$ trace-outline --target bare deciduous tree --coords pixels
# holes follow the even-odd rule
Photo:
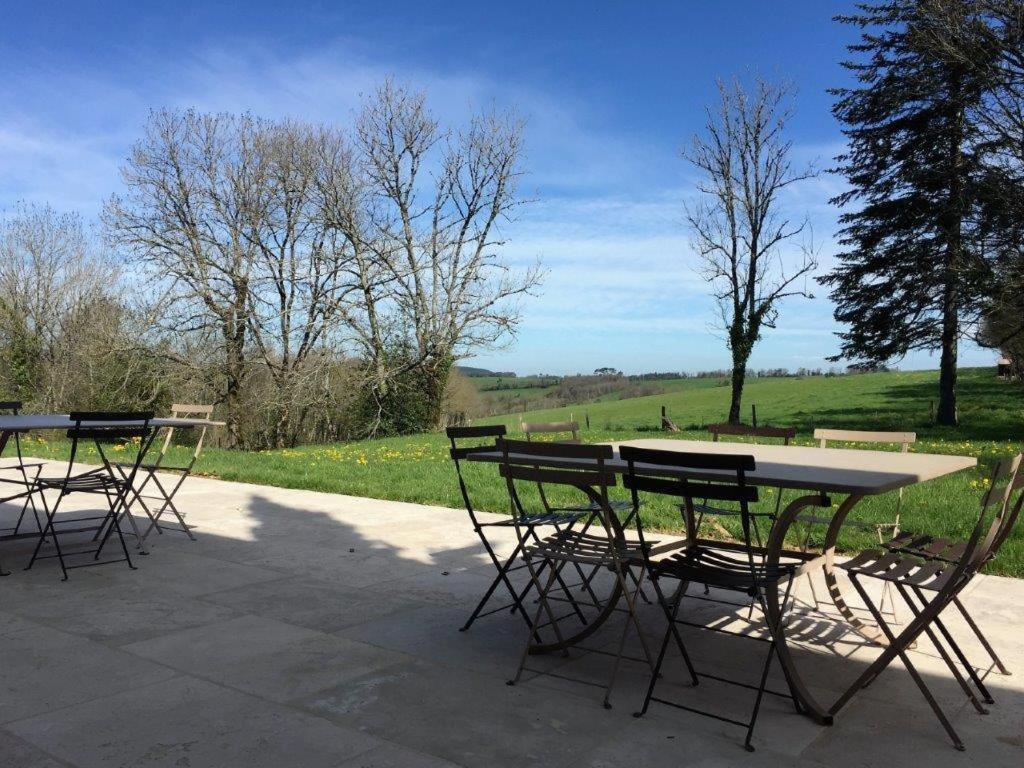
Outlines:
[[[356,123],[356,145],[363,173],[365,213],[359,217],[361,227],[352,239],[361,239],[366,250],[358,263],[366,313],[363,336],[374,364],[375,386],[380,395],[386,395],[390,378],[415,369],[429,427],[436,425],[441,415],[445,388],[452,363],[476,350],[492,346],[514,331],[519,318],[517,300],[537,286],[543,274],[537,265],[516,272],[497,253],[503,242],[499,228],[524,201],[516,195],[522,152],[522,124],[513,114],[490,111],[477,115],[463,132],[443,131],[426,107],[424,94],[387,81],[365,103]]]
[[[111,199],[104,216],[113,240],[137,257],[159,298],[152,316],[173,336],[214,336],[220,340],[219,371],[231,445],[243,444],[239,424],[243,385],[257,361],[271,377],[274,395],[265,405],[274,424],[270,443],[280,447],[292,441],[292,420],[327,357],[320,353],[343,318],[350,250],[325,219],[325,185],[348,173],[349,154],[341,137],[333,131],[292,122],[273,122],[242,116],[163,111],[152,114],[144,139],[134,147],[123,172],[127,195]],[[193,357],[178,353],[176,359],[187,366],[195,363]],[[182,348],[173,343],[166,347],[169,355]]]
[[[774,328],[781,300],[791,296],[811,296],[798,282],[817,267],[812,246],[801,247],[801,260],[787,267],[784,255],[785,245],[807,231],[807,221],[794,222],[783,214],[783,193],[788,187],[815,176],[814,169],[794,170],[791,161],[791,143],[784,134],[790,116],[788,87],[758,79],[749,91],[737,79],[730,83],[719,82],[720,101],[716,108],[708,110],[704,133],[695,136],[683,155],[700,173],[698,200],[686,206],[685,214],[695,246],[703,261],[703,274],[712,286],[720,314],[720,324],[732,356],[732,392],[728,420],[738,424],[748,359],[764,328]]]
[[[80,407],[100,407],[152,403],[160,387],[148,373],[147,362],[129,355],[128,330],[131,319],[120,304],[118,269],[98,252],[78,215],[57,212],[46,206],[22,205],[0,223],[0,390],[27,402],[30,407],[52,411]]]

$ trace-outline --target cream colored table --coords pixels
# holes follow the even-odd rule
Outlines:
[[[835,547],[842,526],[854,508],[863,498],[938,478],[975,466],[978,461],[972,457],[914,453],[666,439],[641,439],[612,444],[617,451],[619,445],[680,452],[737,454],[754,456],[756,470],[746,473],[746,482],[751,485],[807,492],[789,503],[774,524],[765,551],[767,563],[776,564],[782,560],[797,561],[797,575],[819,568],[823,570],[830,595],[840,613],[851,626],[871,641],[881,643],[882,639],[876,628],[863,623],[849,607],[843,597],[834,567]],[[833,507],[829,494],[839,494],[847,496],[834,510],[820,554],[796,552],[784,549],[786,534],[801,513],[808,508],[828,509]],[[778,656],[810,716],[820,723],[831,723],[832,717],[816,700],[801,680],[788,647],[781,618],[783,608],[778,588],[773,586],[765,600],[770,624],[778,628]],[[499,462],[501,453],[488,451],[470,455],[472,461]],[[622,473],[627,467],[617,456],[604,464],[606,469]],[[688,470],[685,475],[698,479],[712,479],[723,474],[714,471],[696,472]],[[693,520],[687,520],[687,542],[698,541]],[[668,477],[673,474],[671,468],[657,468]],[[566,467],[581,462],[563,460]]]

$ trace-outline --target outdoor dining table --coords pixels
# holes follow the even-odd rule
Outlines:
[[[763,554],[768,565],[784,562],[797,563],[795,577],[822,568],[829,594],[841,616],[862,636],[879,645],[886,643],[878,629],[862,622],[847,604],[836,576],[835,550],[840,531],[857,504],[866,497],[882,494],[976,466],[977,460],[973,457],[919,453],[901,453],[881,451],[667,439],[641,439],[612,443],[616,456],[603,464],[606,470],[622,474],[628,467],[618,456],[618,446],[625,445],[666,451],[747,455],[754,457],[756,469],[745,474],[749,485],[804,492],[791,500],[781,512],[774,524]],[[831,724],[832,716],[827,708],[822,706],[801,679],[786,639],[786,629],[781,619],[783,607],[778,585],[771,585],[764,598],[769,624],[778,628],[777,647],[778,657],[809,717],[822,724]],[[830,494],[845,495],[844,499],[834,509],[820,552],[786,549],[785,540],[790,527],[807,508],[833,509]],[[686,521],[686,536],[673,547],[684,548],[699,540],[692,515]],[[468,460],[497,463],[503,459],[499,451],[483,451],[469,455]],[[687,470],[686,477],[713,481],[720,472]],[[551,460],[568,466],[579,465],[580,460]],[[672,476],[671,468],[644,468]]]
[[[68,414],[20,414],[0,416],[0,458],[2,458],[7,445],[13,435],[38,431],[59,430],[64,431],[77,426]],[[224,422],[195,418],[162,417],[151,419],[148,424],[156,430],[163,428],[188,428],[224,426]],[[141,426],[143,421],[131,422],[90,421],[81,423],[85,426],[102,427],[134,425]],[[37,537],[40,534],[36,531],[20,533],[0,533],[0,541]],[[31,488],[0,500],[6,502],[22,498],[31,493]],[[77,532],[69,529],[68,533]]]

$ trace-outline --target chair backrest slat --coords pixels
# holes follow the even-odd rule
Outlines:
[[[568,436],[558,441],[561,442],[580,442],[579,433],[579,423],[573,420],[558,422],[539,422],[521,423],[521,429],[527,440],[531,440],[531,435],[538,434],[558,434],[563,433]]]
[[[744,471],[754,471],[755,461],[752,455],[725,453],[705,453],[681,452],[659,449],[640,448],[635,446],[623,445],[619,448],[620,459],[644,464],[705,470]]]
[[[553,467],[519,464],[504,464],[500,466],[500,476],[512,479],[542,483],[546,485],[587,486],[612,486],[616,484],[616,476],[613,472],[588,469],[568,469],[560,467]]]
[[[700,498],[704,500],[743,502],[758,502],[758,489],[754,486],[739,486],[726,482],[719,483],[631,474],[627,474],[623,479],[624,487],[642,492],[685,498]],[[734,478],[728,479],[734,482]]]
[[[548,457],[585,460],[609,459],[613,458],[614,452],[611,445],[603,444],[590,444],[562,442],[537,442],[502,438],[498,444],[514,459],[519,456],[524,457],[523,461],[516,463],[537,463],[531,460],[525,460],[529,457]]]
[[[149,422],[154,416],[154,412],[94,411],[78,411],[69,413],[69,417],[75,424],[67,430],[67,437],[74,440],[88,439],[97,440],[118,440],[147,437],[151,431]]]
[[[819,447],[826,448],[829,441],[836,442],[843,442],[870,443],[900,445],[903,452],[907,452],[910,445],[916,443],[917,437],[915,432],[908,432],[869,431],[837,429],[814,429],[814,439],[819,440]]]
[[[505,424],[498,424],[494,425],[460,426],[454,426],[446,428],[446,434],[449,439],[453,440],[488,437],[497,437],[504,436],[507,430]]]
[[[754,426],[739,424],[720,423],[707,425],[707,429],[712,434],[714,442],[718,442],[720,436],[740,436],[756,438],[782,439],[786,445],[796,437],[797,432],[796,427]]]

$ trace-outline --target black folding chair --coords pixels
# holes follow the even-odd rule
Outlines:
[[[155,460],[143,463],[137,467],[139,482],[132,487],[129,508],[139,505],[148,518],[149,524],[139,539],[138,546],[142,549],[146,539],[154,529],[160,534],[167,530],[185,533],[191,541],[196,541],[191,528],[186,522],[184,516],[174,503],[175,496],[191,473],[202,451],[207,429],[206,425],[202,426],[188,462],[176,465],[166,463],[167,455],[173,444],[174,426],[167,427],[161,448]],[[209,420],[213,411],[213,405],[173,404],[171,410],[171,418],[200,417]],[[143,492],[151,484],[159,495],[155,498],[160,505],[154,512],[147,504]],[[123,480],[127,480],[135,464],[115,461],[114,466]],[[179,527],[171,527],[160,523],[166,512],[171,512],[177,520]],[[160,480],[157,472],[177,476],[173,483],[168,487]]]
[[[769,565],[752,541],[752,516],[748,506],[758,500],[757,488],[746,484],[746,473],[755,470],[754,457],[730,454],[706,454],[644,449],[624,445],[620,447],[620,457],[628,463],[623,483],[636,498],[643,492],[681,499],[689,545],[682,550],[655,560],[644,538],[642,524],[637,527],[646,570],[651,579],[668,623],[641,711],[636,716],[644,715],[653,701],[746,728],[745,749],[753,752],[751,741],[764,693],[791,699],[797,713],[802,712],[802,706],[787,678],[788,694],[767,688],[770,669],[777,650],[776,643],[779,626],[766,624],[766,637],[732,630],[719,625],[692,622],[680,617],[680,609],[684,599],[709,600],[702,596],[686,594],[690,582],[744,594],[759,603],[765,617],[769,616],[764,602],[766,589],[773,584],[787,584],[781,606],[786,606],[796,567],[790,564]],[[748,721],[744,721],[654,695],[669,644],[673,640],[679,649],[694,687],[704,678],[757,691]],[[679,624],[758,641],[769,645],[757,685],[704,672],[698,674],[679,631]],[[695,500],[733,503],[739,508],[743,539],[739,542],[720,542],[700,538],[695,515]],[[678,583],[669,598],[663,585],[667,579]]]
[[[580,512],[574,514],[545,511],[517,516],[514,508],[510,517],[491,522],[482,522],[471,500],[461,462],[473,453],[499,450],[494,442],[481,445],[478,441],[485,438],[499,439],[506,434],[505,425],[484,425],[464,427],[450,427],[445,431],[451,443],[450,454],[454,464],[464,504],[473,526],[496,570],[495,577],[460,630],[467,631],[476,619],[506,610],[520,613],[529,625],[529,618],[523,608],[523,602],[532,587],[532,582],[528,582],[521,590],[517,589],[510,578],[511,574],[526,568],[525,562],[521,562],[523,548],[527,542],[540,540],[536,529],[544,527],[559,527],[571,525],[588,513]],[[493,543],[487,536],[487,530],[514,530],[517,536],[516,543],[510,555],[503,560],[497,554]],[[499,585],[504,585],[512,602],[484,611]],[[473,445],[459,444],[467,439],[478,443]]]
[[[616,476],[604,463],[614,456],[611,445],[587,445],[571,443],[544,443],[499,439],[502,454],[501,473],[506,480],[516,522],[527,517],[516,483],[521,482],[576,490],[587,500],[586,510],[595,510],[597,522],[587,530],[567,528],[525,544],[523,553],[537,596],[538,605],[531,622],[531,636],[525,646],[515,675],[508,684],[517,684],[525,670],[592,685],[600,685],[588,680],[570,677],[550,671],[527,668],[526,663],[529,654],[574,647],[587,652],[613,656],[615,660],[608,680],[604,687],[604,707],[611,708],[610,697],[622,658],[645,663],[653,669],[653,658],[648,649],[636,612],[636,605],[642,586],[642,575],[628,584],[626,575],[632,564],[641,561],[638,545],[627,540],[621,523],[608,497],[608,488],[617,484]],[[559,577],[561,572],[569,564],[577,567],[590,566],[610,572],[613,580],[608,598],[602,602],[594,595],[590,603],[577,599]],[[627,613],[616,651],[580,645],[618,610]],[[598,615],[582,629],[571,634],[563,630],[561,623],[575,614],[582,619],[581,607],[593,608]],[[632,658],[623,654],[630,627],[635,628],[646,658]],[[554,603],[567,602],[574,611],[561,616],[556,615]],[[555,642],[543,642],[541,633],[554,634]],[[625,600],[625,609],[619,609],[619,599]],[[541,577],[545,568],[549,573],[543,581]],[[520,529],[520,538],[525,539],[526,533]]]
[[[0,474],[0,483],[14,486],[19,489],[11,494],[0,498],[0,504],[24,499],[20,508],[18,517],[13,527],[0,529],[8,535],[18,535],[29,508],[31,507],[37,530],[42,531],[42,522],[34,498],[34,484],[45,462],[37,461],[26,462],[22,452],[20,433],[14,431],[11,436],[15,446],[15,463],[0,465],[0,473],[14,472],[13,477],[4,474]],[[19,415],[22,405],[21,401],[0,401],[0,412],[15,416]],[[4,573],[0,567],[0,574]]]
[[[153,416],[152,412],[83,412],[71,412],[70,418],[74,425],[65,433],[71,442],[67,472],[58,476],[38,476],[33,485],[43,505],[46,521],[26,571],[39,559],[58,558],[62,572],[62,580],[67,581],[69,569],[124,561],[134,570],[120,523],[123,515],[127,514],[129,494],[140,465],[152,441],[154,432],[149,423]],[[87,494],[103,496],[108,507],[103,514],[57,520],[57,515],[64,499],[73,494]],[[136,451],[135,463],[125,479],[115,471],[103,447],[111,443]],[[83,441],[91,441],[98,449],[102,467],[76,473],[74,465]],[[62,537],[81,532],[93,533],[93,547],[71,551],[61,545]],[[100,556],[111,535],[116,532],[123,554],[122,558],[99,561]],[[92,561],[69,565],[66,558],[79,555],[92,555]],[[43,545],[46,540],[52,541],[55,554],[40,555]],[[45,493],[54,491],[58,494],[52,502],[48,501]]]
[[[898,656],[957,750],[963,751],[966,747],[913,663],[907,651],[921,634],[926,634],[968,699],[979,714],[988,713],[970,685],[978,689],[986,703],[994,703],[990,693],[942,620],[942,614],[959,596],[984,565],[992,559],[1008,536],[1019,511],[1019,505],[1010,508],[1012,493],[1017,488],[1022,455],[998,463],[981,501],[981,511],[972,532],[955,561],[928,559],[883,549],[866,550],[840,565],[848,574],[851,581],[889,643],[880,655],[829,710],[834,715],[860,690],[871,684]],[[861,581],[868,578],[892,585],[912,612],[913,618],[897,636]],[[966,680],[957,663],[961,664],[967,675]]]

